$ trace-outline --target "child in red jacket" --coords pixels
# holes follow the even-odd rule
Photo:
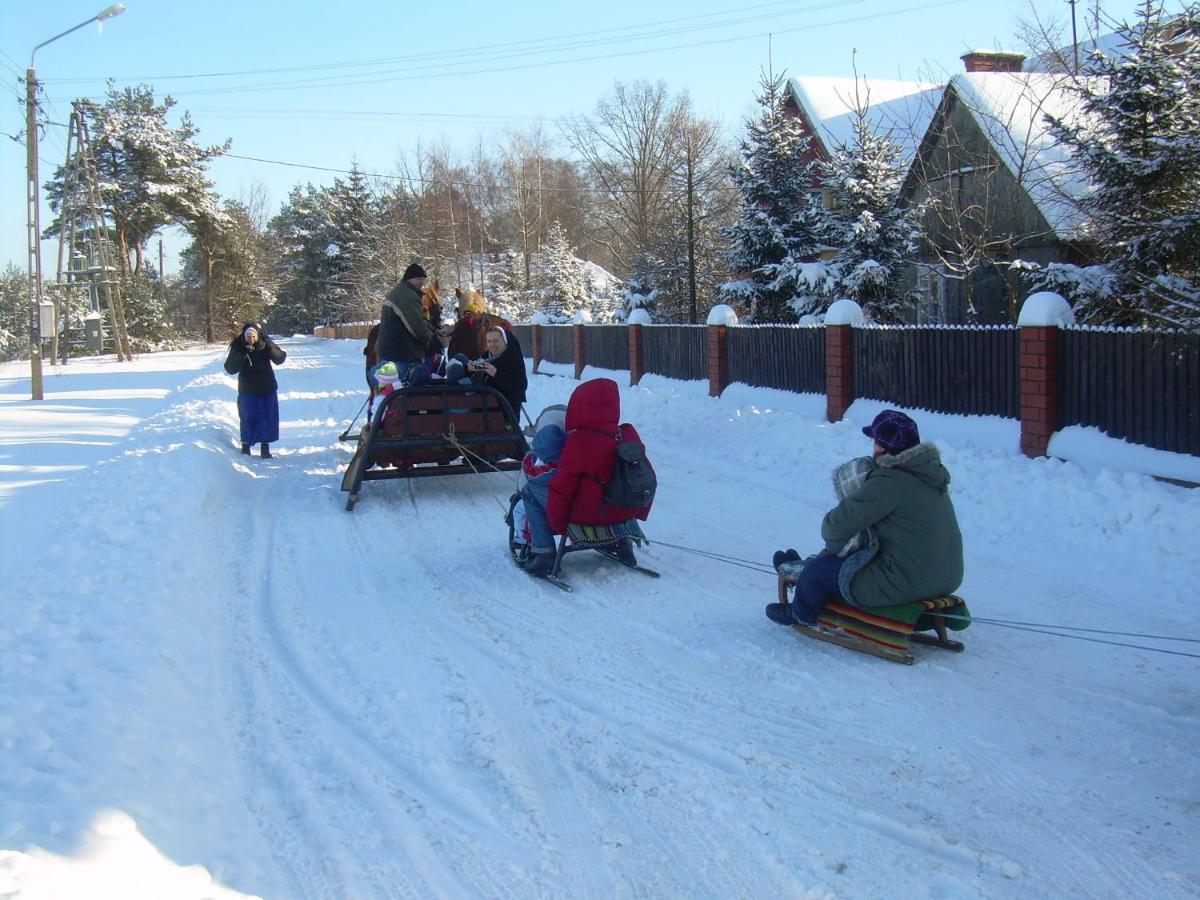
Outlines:
[[[549,572],[554,562],[554,534],[564,534],[568,524],[603,525],[647,518],[651,507],[635,508],[613,506],[603,496],[616,466],[617,443],[621,441],[641,441],[633,425],[619,423],[620,413],[619,389],[615,381],[601,378],[588,381],[576,388],[568,402],[565,424],[567,435],[555,474],[548,482],[545,498],[523,489],[522,494],[532,535],[532,554],[525,568],[533,575]],[[626,539],[617,548],[618,557],[629,566],[637,563]]]

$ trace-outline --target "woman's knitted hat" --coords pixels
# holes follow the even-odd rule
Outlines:
[[[884,410],[876,416],[872,424],[862,429],[865,435],[872,438],[890,454],[899,453],[921,443],[917,424],[908,415],[896,410]]]

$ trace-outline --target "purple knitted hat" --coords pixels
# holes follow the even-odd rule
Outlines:
[[[921,441],[917,425],[908,415],[896,410],[884,410],[876,416],[871,425],[863,428],[864,435],[872,438],[890,454],[898,453],[917,445]]]

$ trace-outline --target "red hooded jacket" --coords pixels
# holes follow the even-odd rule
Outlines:
[[[641,442],[636,430],[631,424],[620,424],[619,392],[617,384],[609,379],[594,379],[581,384],[572,394],[567,407],[565,426],[567,436],[555,476],[549,482],[547,514],[551,529],[558,534],[564,533],[568,523],[596,525],[611,524],[635,518],[646,520],[651,507],[629,508],[612,506],[603,496],[614,471],[618,439]]]

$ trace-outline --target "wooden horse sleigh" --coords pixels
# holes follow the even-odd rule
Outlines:
[[[956,652],[964,652],[964,643],[948,638],[948,630],[963,631],[969,624],[969,612],[963,599],[955,594],[896,606],[861,608],[842,603],[828,603],[818,617],[816,626],[793,625],[794,630],[805,636],[911,666],[915,660],[910,651],[912,644],[928,645]],[[778,578],[778,603],[789,603],[788,588],[795,584],[802,565],[786,564],[780,567]]]
[[[516,416],[506,398],[494,388],[479,385],[428,384],[398,389],[381,399],[370,420],[359,433],[356,451],[342,481],[342,490],[349,492],[346,509],[353,511],[365,481],[449,475],[486,471],[509,471],[518,469],[528,447]]]

